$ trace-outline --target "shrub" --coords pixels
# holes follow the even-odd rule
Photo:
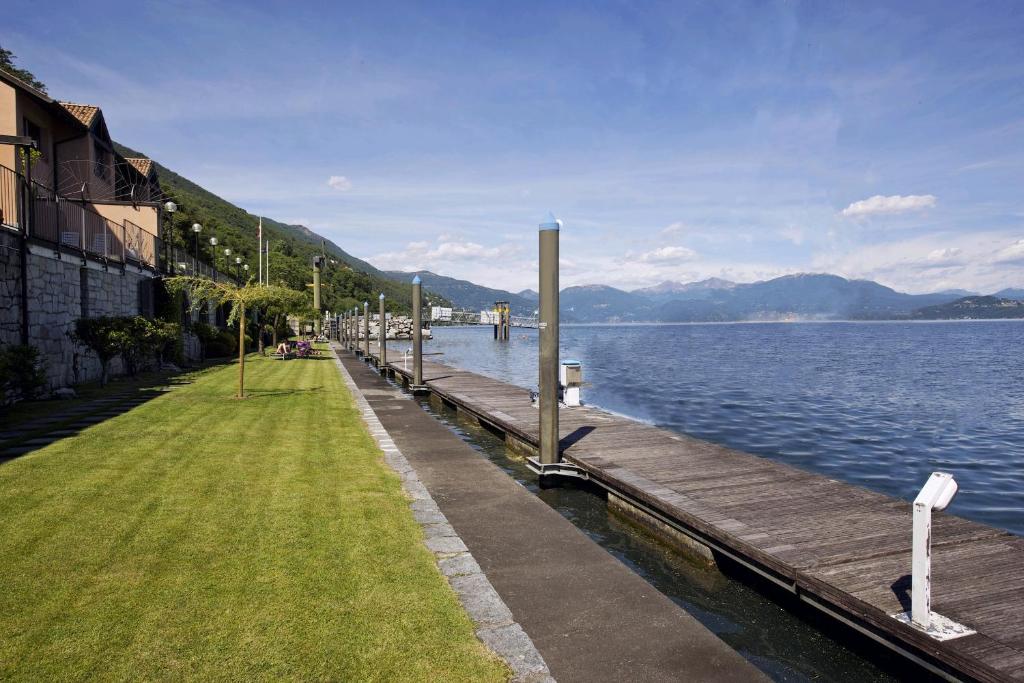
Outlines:
[[[0,348],[0,405],[5,405],[10,402],[35,398],[46,385],[45,365],[36,348],[26,345],[13,345],[5,348]]]
[[[226,330],[218,330],[216,337],[209,342],[206,348],[207,357],[218,358],[232,357],[235,353],[237,349],[237,339],[234,334]]]
[[[201,351],[201,356],[204,361],[207,356],[213,357],[209,350],[211,343],[216,343],[220,336],[220,330],[217,328],[204,322],[195,322],[192,327],[192,331],[199,340]]]
[[[161,321],[151,321],[141,316],[111,317],[85,318],[76,320],[74,332],[70,335],[75,342],[96,353],[101,365],[101,385],[107,385],[109,362],[120,355],[128,373],[133,376],[137,373],[142,362],[151,356],[161,361],[168,349],[174,349],[180,336],[180,328],[177,323]]]

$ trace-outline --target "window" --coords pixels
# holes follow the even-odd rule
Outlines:
[[[107,161],[108,152],[98,139],[93,140],[94,151],[93,168],[96,176],[104,179],[108,178],[109,169],[109,165]]]
[[[43,129],[38,125],[27,118],[23,118],[23,127],[24,135],[35,140],[42,161],[46,161],[48,156],[46,150],[43,138]]]

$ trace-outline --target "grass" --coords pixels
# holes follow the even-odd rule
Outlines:
[[[423,544],[397,477],[384,466],[332,361],[312,359],[284,362],[252,356],[246,366],[248,400],[233,400],[237,371],[232,365],[195,373],[192,382],[75,436],[0,466],[0,680],[94,679],[505,680],[508,670],[474,638],[472,626]]]

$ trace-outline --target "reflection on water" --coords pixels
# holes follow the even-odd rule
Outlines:
[[[1002,322],[889,323],[573,326],[561,328],[562,357],[582,360],[587,382],[583,400],[607,409],[748,452],[761,455],[910,501],[932,470],[953,472],[961,488],[950,512],[1024,535],[1024,367],[1020,362],[1024,322]],[[509,342],[495,342],[488,327],[435,329],[429,351],[444,352],[437,360],[527,387],[536,386],[536,331],[515,329]]]
[[[675,551],[609,510],[600,490],[576,487],[570,483],[558,488],[539,488],[536,476],[527,470],[521,457],[506,448],[502,440],[470,420],[465,420],[438,402],[419,399],[422,406],[447,424],[470,445],[559,512],[599,544],[665,594],[759,668],[777,681],[893,681],[903,679],[930,680],[919,671],[909,669],[903,660],[841,628],[768,583],[719,558],[722,571],[689,562],[682,553]]]

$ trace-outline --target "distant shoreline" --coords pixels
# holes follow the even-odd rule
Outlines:
[[[994,322],[1003,323],[1024,323],[1024,318],[981,318],[977,319],[940,319],[930,320],[898,319],[876,320],[839,320],[805,320],[783,321],[774,320],[726,321],[661,322],[652,322],[582,323],[559,323],[563,327],[608,327],[631,326],[691,326],[730,325],[769,325],[828,324],[926,324]],[[478,327],[488,327],[482,325]]]

